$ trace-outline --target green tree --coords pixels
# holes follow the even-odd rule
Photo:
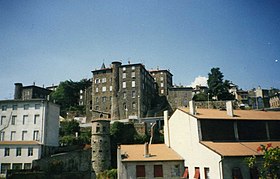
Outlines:
[[[207,101],[208,99],[208,94],[204,93],[197,93],[199,94],[195,94],[193,97],[193,100],[196,101]]]
[[[80,90],[83,90],[89,87],[91,84],[90,80],[84,79],[83,79],[79,82],[74,82],[71,80],[67,80],[63,82],[60,82],[59,86],[57,87],[56,91],[52,92],[50,96],[51,96],[51,100],[60,105],[60,111],[62,116],[65,117],[67,116],[67,111],[71,111],[69,110],[76,111],[81,111],[85,110],[84,108],[79,106]]]
[[[208,90],[209,93],[211,98],[213,97],[217,99],[218,100],[230,100],[234,99],[234,97],[233,95],[229,93],[229,81],[227,80],[223,81],[223,77],[224,77],[223,73],[221,72],[219,68],[212,68],[210,73],[208,75],[208,79],[207,81],[209,89]]]
[[[263,154],[263,155],[260,167],[259,165],[259,170],[260,178],[263,179],[279,179],[280,177],[280,149],[277,145],[277,147],[273,147],[271,143],[270,143],[265,146],[266,145],[260,145],[257,149],[257,151]],[[245,159],[247,163],[250,168],[256,168],[258,162],[256,157],[254,156],[253,156]]]

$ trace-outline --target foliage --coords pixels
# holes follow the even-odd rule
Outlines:
[[[193,98],[194,101],[207,101],[208,99],[208,95],[205,93],[197,93],[199,94],[195,94]]]
[[[63,169],[63,161],[59,160],[52,160],[51,162],[50,160],[49,167],[50,172],[52,172],[56,174],[61,173]]]
[[[223,77],[224,77],[223,73],[221,72],[219,68],[212,68],[210,73],[208,75],[208,79],[207,81],[209,89],[208,91],[211,98],[214,97],[218,100],[230,100],[234,99],[234,95],[230,94],[228,90],[229,90],[230,84],[228,80],[223,81]]]
[[[88,129],[87,131],[86,129],[82,131],[80,129],[79,124],[77,121],[73,120],[69,121],[64,121],[60,123],[60,128],[59,132],[60,138],[60,144],[66,146],[73,145],[77,145],[90,144],[91,140],[91,131]],[[78,133],[78,137],[76,137],[76,133]]]
[[[97,175],[97,179],[117,179],[117,169],[113,169],[109,170],[106,170]]]
[[[280,149],[277,145],[277,147],[272,147],[271,143],[270,143],[266,145],[268,146],[260,145],[257,149],[257,151],[263,153],[263,162],[259,169],[260,171],[260,177],[263,179],[269,178],[276,179],[280,178]],[[257,161],[256,157],[254,156],[250,157],[245,159],[249,167],[252,168],[256,167]]]
[[[80,130],[79,123],[75,120],[71,120],[69,121],[62,121],[60,124],[60,128],[59,132],[60,136],[71,135],[75,135],[77,131],[79,134]]]
[[[79,105],[79,100],[80,90],[83,90],[90,86],[91,84],[90,80],[84,79],[83,79],[79,82],[74,82],[71,80],[67,80],[63,82],[61,82],[55,91],[51,93],[51,100],[60,105],[61,116],[66,117],[67,113],[67,111],[75,109],[81,109],[77,106]]]

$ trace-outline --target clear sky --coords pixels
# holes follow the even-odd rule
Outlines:
[[[259,85],[263,88],[275,87],[280,89],[280,1],[274,0],[265,1],[241,0],[224,1],[208,0],[141,0],[137,1],[131,0],[113,0],[109,1],[99,0],[64,0],[55,1],[15,0],[0,0],[0,99],[6,99],[13,98],[15,82],[20,82],[24,85],[30,85],[34,82],[39,86],[50,86],[69,79],[76,81],[92,77],[91,71],[100,67],[103,62],[108,66],[112,61],[122,61],[124,65],[129,61],[133,63],[143,63],[147,69],[169,69],[173,75],[173,80],[175,84],[190,85],[198,77],[207,77],[211,67],[219,67],[224,74],[224,79],[228,79],[243,89],[250,89]]]

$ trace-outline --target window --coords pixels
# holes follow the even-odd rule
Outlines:
[[[96,133],[100,132],[100,127],[96,127]]]
[[[164,83],[161,83],[161,87],[164,87]]]
[[[4,125],[5,119],[6,121],[6,116],[1,116],[1,118],[0,125]]]
[[[200,179],[200,171],[199,167],[195,167],[195,172],[194,179]]]
[[[1,174],[5,174],[7,170],[11,169],[10,168],[10,163],[2,163],[1,166]]]
[[[162,165],[154,165],[154,177],[163,177],[163,172]]]
[[[126,67],[123,67],[123,71],[126,71]]]
[[[24,169],[31,169],[31,163],[24,163]]]
[[[6,111],[7,109],[7,105],[2,105],[2,111]]]
[[[15,140],[16,131],[11,131],[10,141],[11,139],[11,141]]]
[[[40,109],[41,105],[39,104],[35,104],[35,109]]]
[[[33,156],[33,148],[32,147],[28,147],[28,156]]]
[[[162,88],[161,93],[162,94],[164,94],[164,90]]]
[[[12,108],[13,110],[17,110],[17,105],[13,105]]]
[[[25,104],[24,106],[24,110],[28,110],[29,108],[29,104]]]
[[[5,133],[6,132],[1,132],[0,135],[0,141],[4,141]]]
[[[22,168],[22,163],[13,163],[12,165],[12,169],[15,170],[21,170]]]
[[[242,179],[243,178],[240,168],[236,167],[232,169],[232,177],[235,179]]]
[[[99,78],[95,79],[95,84],[98,84],[99,83],[99,79],[97,79]]]
[[[136,165],[136,177],[145,177],[145,165]]]
[[[27,131],[22,131],[22,140],[25,140],[27,135]]]
[[[15,125],[16,121],[16,116],[12,116],[11,125]]]
[[[39,131],[37,129],[35,132],[34,130],[33,136],[33,140],[38,141],[39,141]]]
[[[97,94],[98,92],[98,88],[97,87],[95,91],[96,91]]]
[[[23,115],[23,124],[22,122],[23,125],[26,124],[26,123],[28,119],[28,115]]]
[[[37,124],[39,120],[40,115],[36,114],[34,117],[34,124]]]
[[[106,86],[103,86],[102,88],[102,92],[106,92]]]
[[[209,176],[210,169],[206,167],[205,166],[204,171],[205,179],[210,179],[210,174]]]
[[[132,108],[135,109],[136,109],[136,103],[134,102],[132,102]]]
[[[135,78],[135,72],[131,72],[131,77],[134,78]]]
[[[126,77],[126,75],[125,71],[122,75],[122,78],[125,79]]]
[[[102,98],[102,102],[106,102],[106,96],[103,96]]]
[[[132,70],[135,70],[135,66],[132,66]]]
[[[10,154],[10,148],[5,148],[4,151],[4,156],[9,156]]]
[[[123,88],[126,88],[126,82],[123,82]]]
[[[97,104],[99,102],[99,98],[97,96],[95,101],[96,101]]]
[[[132,98],[135,98],[136,96],[136,92],[134,91],[132,91]]]
[[[17,147],[16,150],[16,156],[21,156],[21,147]]]
[[[102,78],[102,83],[106,83],[106,78]]]
[[[160,81],[163,81],[163,77],[160,77]]]
[[[123,95],[123,99],[126,99],[126,92],[124,92]]]
[[[132,87],[135,87],[135,81],[132,81]]]
[[[111,87],[110,85],[109,90],[112,91],[112,86]]]

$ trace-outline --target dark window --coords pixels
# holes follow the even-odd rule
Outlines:
[[[238,131],[239,140],[246,141],[251,141],[266,140],[267,138],[266,128],[265,121],[237,121],[237,125]]]
[[[163,177],[163,172],[162,165],[154,165],[154,177]]]
[[[184,173],[182,177],[182,178],[187,179],[189,179],[189,174],[188,167],[186,167],[184,171]]]
[[[213,120],[200,120],[202,139],[202,140],[207,141],[233,141],[235,140],[234,127],[234,121]]]
[[[100,127],[96,127],[96,132],[100,132]]]
[[[195,172],[194,179],[200,179],[200,171],[199,167],[195,167]]]
[[[280,124],[280,121],[268,121],[268,126],[269,130],[270,140],[280,140],[280,126],[279,128]]]
[[[10,148],[5,148],[4,155],[5,156],[9,156],[10,154]]]
[[[254,168],[250,168],[250,179],[259,179],[259,173],[257,167],[252,167]]]
[[[232,169],[232,178],[235,179],[243,179],[242,174],[240,168],[236,167]]]
[[[136,165],[136,177],[145,177],[145,165]]]
[[[28,149],[28,156],[33,156],[33,149],[34,148],[30,147]]]
[[[205,179],[210,179],[210,174],[209,176],[210,170],[210,169],[206,167],[205,166],[204,171]]]

